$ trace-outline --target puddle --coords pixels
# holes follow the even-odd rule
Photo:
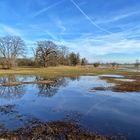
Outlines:
[[[132,79],[115,79],[115,80],[127,82],[133,82],[137,80]]]
[[[122,139],[128,138],[129,139],[140,139],[139,133],[140,127],[140,92],[129,92],[129,94],[119,94],[110,90],[105,90],[103,89],[97,90],[92,95],[90,89],[100,87],[108,88],[111,84],[104,80],[99,78],[99,76],[84,76],[73,78],[75,77],[70,78],[46,79],[42,77],[32,76],[21,76],[17,75],[19,76],[0,77],[0,83],[15,82],[28,82],[44,80],[49,80],[53,81],[52,83],[24,84],[13,86],[0,86],[0,136],[5,136],[10,133],[12,137],[22,134],[29,135],[29,133],[34,137],[38,137],[39,134],[44,138],[46,135],[52,137],[52,134],[63,137],[70,136],[74,139],[79,138],[75,137],[81,135],[81,139],[86,137],[89,138],[93,137],[100,136],[105,139],[106,138],[114,137],[117,139],[120,135]],[[48,124],[52,126],[56,133],[50,131],[47,126]],[[75,128],[75,122],[78,126],[76,131]],[[31,120],[37,120],[33,124]],[[74,123],[74,124],[70,125],[69,122]],[[121,77],[115,75],[116,78]]]
[[[104,77],[117,78],[123,78],[125,76],[119,75],[107,74],[103,74],[105,75],[100,75],[98,76]]]

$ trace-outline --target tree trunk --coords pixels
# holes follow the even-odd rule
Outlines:
[[[44,66],[47,67],[48,67],[48,65],[46,61]]]

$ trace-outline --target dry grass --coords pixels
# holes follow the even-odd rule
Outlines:
[[[60,121],[45,123],[39,122],[35,120],[31,125],[30,127],[21,128],[16,130],[17,131],[11,131],[13,132],[7,131],[6,133],[0,134],[0,138],[2,138],[6,140],[15,140],[24,139],[31,140],[31,139],[38,140],[36,139],[45,140],[61,140],[59,139],[66,140],[126,140],[125,136],[111,136],[109,137],[94,133],[95,132],[90,132],[79,127],[78,124],[77,124],[73,122],[60,122]],[[33,128],[32,126],[33,124]]]
[[[108,77],[101,77],[101,79],[103,79],[110,83],[114,83],[117,85],[113,87],[112,88],[113,91],[123,92],[140,91],[140,72],[130,72],[122,71],[118,69],[108,68],[96,68],[89,66],[68,66],[59,66],[57,67],[39,68],[17,68],[9,70],[0,70],[0,75],[17,74],[35,75],[39,75],[46,78],[56,78],[60,76],[67,77],[67,76],[72,77],[83,75],[89,75],[108,74],[114,74],[123,75],[125,79],[126,78],[130,79],[134,79],[136,81],[131,82],[115,80],[114,78]],[[37,82],[19,82],[5,83],[5,86],[13,86],[21,84],[44,84],[42,83],[46,84],[51,82],[53,81],[39,81]],[[109,88],[105,89],[107,90],[111,89]],[[98,90],[101,89],[100,87]],[[104,89],[103,87],[102,90]]]
[[[24,74],[35,75],[39,75],[47,77],[51,77],[51,78],[59,76],[72,76],[89,75],[106,74],[118,74],[127,75],[134,74],[134,72],[125,72],[118,69],[108,68],[96,68],[92,67],[76,66],[77,67],[71,66],[58,66],[56,67],[40,68],[17,68],[9,70],[0,70],[0,75],[15,74]],[[135,75],[140,74],[140,72],[138,73],[135,72]]]
[[[127,78],[134,80],[135,81],[127,82],[129,81],[124,81],[116,80],[115,78],[107,77],[99,77],[104,80],[105,80],[109,83],[114,83],[115,85],[107,89],[110,89],[116,92],[139,92],[140,90],[140,75],[135,76],[137,75],[127,75],[129,76],[125,76],[124,79]],[[99,90],[101,87],[98,87]]]
[[[43,81],[38,81],[24,82],[10,82],[0,84],[3,86],[14,86],[26,84],[48,84],[53,83],[53,81],[45,80],[41,80]]]

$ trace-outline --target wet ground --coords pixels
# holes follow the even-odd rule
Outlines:
[[[140,91],[136,90],[131,91],[117,90],[113,90],[117,87],[116,85],[121,85],[135,82],[136,85],[139,81],[139,78],[133,76],[127,77],[119,75],[109,75],[91,76],[71,77],[73,78],[63,77],[55,79],[46,79],[42,77],[34,76],[19,76],[8,76],[0,77],[0,138],[30,139],[34,138],[39,139],[39,138],[46,139],[92,139],[99,140],[110,139],[114,140],[119,139],[128,139],[139,140],[140,136],[139,132],[140,128]],[[120,80],[118,79],[131,79],[130,81]]]

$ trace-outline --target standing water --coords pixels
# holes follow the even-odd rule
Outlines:
[[[1,85],[0,86],[0,134],[4,134],[6,130],[11,131],[16,131],[17,129],[25,127],[31,125],[31,120],[38,120],[42,122],[67,121],[71,121],[77,122],[80,126],[86,130],[107,136],[113,136],[122,135],[129,139],[138,140],[140,139],[139,131],[140,129],[140,92],[134,92],[124,93],[114,92],[110,90],[101,91],[97,91],[91,92],[90,88],[101,87],[101,86],[105,87],[109,86],[109,84],[97,76],[84,76],[73,78],[67,78],[69,77],[55,79],[53,83],[49,84],[40,83],[38,84],[36,83],[11,85],[2,85],[9,80],[12,81],[25,82],[29,82],[36,81],[39,79],[45,79],[40,77],[32,76],[21,76],[11,76],[1,77],[0,80]]]

